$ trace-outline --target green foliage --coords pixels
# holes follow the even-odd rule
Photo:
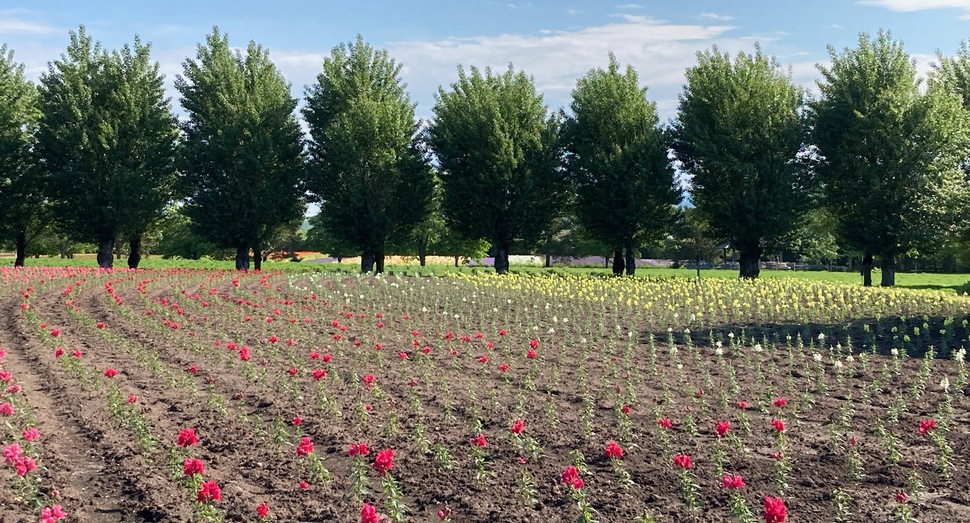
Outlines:
[[[433,193],[433,176],[415,139],[417,130],[413,105],[399,77],[401,66],[388,56],[386,50],[375,50],[358,35],[356,43],[338,45],[323,63],[323,72],[317,76],[317,83],[307,90],[307,107],[303,110],[312,138],[310,145],[310,187],[321,201],[321,211],[317,220],[337,243],[364,252],[362,270],[370,271],[367,260],[376,259],[378,272],[382,272],[385,246],[392,235],[405,236],[427,216]]]
[[[175,179],[176,121],[164,93],[163,79],[157,62],[151,62],[151,44],[143,44],[136,35],[132,46],[126,45],[119,51],[109,52],[93,41],[82,26],[77,32],[71,32],[70,44],[60,60],[54,60],[41,78],[40,95],[41,116],[36,150],[48,183],[48,192],[54,203],[57,219],[70,234],[82,240],[97,242],[109,252],[115,239],[124,236],[137,240],[159,218],[164,207],[172,198]],[[98,260],[110,267],[112,257]]]
[[[295,115],[296,101],[290,94],[289,85],[271,61],[267,50],[251,41],[244,53],[233,53],[228,38],[215,27],[204,43],[199,45],[196,59],[183,62],[184,75],[177,78],[175,84],[189,119],[184,124],[183,162],[184,182],[188,197],[184,212],[190,218],[197,234],[217,246],[237,249],[237,268],[248,268],[248,249],[258,250],[286,224],[301,217],[304,211],[304,169],[301,131]]]
[[[894,41],[888,32],[880,31],[874,40],[864,33],[859,36],[858,48],[838,51],[829,48],[832,66],[820,68],[823,78],[819,85],[821,97],[811,105],[814,126],[813,139],[824,159],[818,170],[824,182],[826,202],[836,220],[837,235],[844,244],[869,256],[880,255],[883,263],[883,285],[894,285],[893,270],[897,256],[936,244],[953,228],[955,205],[966,197],[966,188],[959,165],[968,155],[968,117],[957,94],[939,87],[921,93],[914,63],[898,41]]]
[[[805,136],[805,126],[801,113],[803,93],[773,58],[766,57],[758,47],[754,55],[739,54],[735,60],[715,49],[698,53],[698,64],[686,71],[687,83],[681,96],[673,148],[684,172],[691,176],[691,198],[716,239],[729,241],[741,254],[741,276],[757,277],[759,259],[764,250],[774,248],[795,226],[808,205],[812,182],[811,172],[800,159]]]
[[[37,170],[32,168],[30,153],[33,142],[33,134],[39,114],[37,104],[37,94],[34,85],[24,77],[24,65],[14,61],[14,52],[3,45],[0,49],[0,239],[14,239],[25,241],[28,228],[33,225],[40,213],[43,200],[41,192],[42,184]]]
[[[507,271],[507,254],[512,241],[519,238],[530,244],[536,242],[559,210],[567,188],[560,164],[557,142],[558,122],[556,116],[550,116],[530,77],[510,68],[502,75],[495,75],[487,68],[484,74],[473,66],[469,74],[459,67],[459,78],[448,91],[440,87],[434,109],[435,119],[427,131],[427,140],[438,160],[444,193],[442,209],[446,222],[459,235],[466,238],[488,240],[497,250],[496,270],[501,273]]]
[[[676,217],[675,206],[681,199],[667,155],[667,147],[659,131],[655,104],[646,99],[646,88],[640,88],[636,71],[629,65],[623,74],[615,57],[611,52],[608,70],[593,69],[579,80],[573,92],[572,116],[566,118],[561,133],[567,156],[567,169],[577,188],[577,215],[583,227],[593,237],[610,246],[631,248],[635,245],[658,241],[668,232]]]

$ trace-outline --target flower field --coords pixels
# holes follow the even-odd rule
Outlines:
[[[970,299],[950,294],[779,279],[765,281],[456,275],[446,277],[366,276],[179,270],[101,272],[79,268],[0,269],[0,522],[375,521],[534,522],[540,521],[667,522],[969,521],[970,436],[964,355],[970,344]]]

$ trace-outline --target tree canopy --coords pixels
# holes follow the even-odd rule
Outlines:
[[[321,203],[321,213],[316,219],[339,244],[353,246],[362,253],[361,270],[383,272],[386,244],[392,236],[404,237],[428,215],[433,193],[433,175],[422,154],[416,139],[418,129],[412,104],[399,75],[402,66],[389,57],[386,50],[375,50],[358,35],[356,42],[337,46],[325,61],[316,83],[307,89],[307,105],[303,111],[312,139],[309,145],[310,157],[309,186]]]
[[[469,74],[459,67],[459,78],[448,91],[440,87],[433,111],[435,117],[427,131],[427,140],[438,161],[443,190],[443,212],[448,225],[461,236],[471,239],[485,239],[494,246],[496,272],[505,273],[508,269],[508,253],[513,240],[520,238],[528,244],[536,242],[560,208],[563,194],[567,191],[557,141],[559,122],[555,115],[550,115],[530,76],[510,68],[501,75],[472,67]]]
[[[236,269],[249,269],[249,250],[253,249],[256,269],[260,269],[262,244],[281,227],[301,217],[304,211],[304,166],[302,133],[295,112],[297,102],[290,93],[290,87],[269,57],[268,51],[251,41],[244,53],[234,53],[225,34],[214,28],[204,44],[199,44],[196,59],[188,59],[183,63],[184,75],[177,77],[175,85],[189,119],[183,123],[183,183],[188,196],[184,211],[200,236],[217,246],[236,249]]]
[[[583,227],[594,237],[615,250],[614,273],[625,270],[631,276],[635,271],[634,249],[643,243],[659,241],[673,224],[676,217],[676,206],[681,198],[667,154],[667,146],[661,132],[655,104],[647,100],[645,88],[640,87],[636,71],[629,65],[623,73],[615,56],[611,53],[608,69],[593,69],[579,80],[572,94],[571,115],[565,119],[561,132],[566,154],[568,171],[577,189],[577,215]],[[626,252],[625,261],[620,253],[624,248]]]
[[[687,82],[681,95],[677,119],[675,123],[673,148],[682,170],[690,177],[690,192],[692,201],[717,239],[728,241],[740,254],[740,276],[753,279],[760,273],[759,262],[765,250],[776,246],[797,224],[804,210],[809,206],[813,172],[799,159],[806,139],[806,128],[802,114],[803,92],[773,58],[766,56],[758,47],[753,55],[739,53],[734,60],[716,49],[697,53],[698,64],[686,70]]]

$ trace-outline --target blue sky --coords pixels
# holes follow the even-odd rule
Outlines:
[[[604,66],[611,49],[623,64],[634,65],[665,120],[674,116],[685,69],[693,64],[695,52],[715,45],[728,52],[752,51],[756,42],[791,70],[795,82],[812,88],[817,75],[815,64],[828,62],[827,46],[854,47],[860,32],[889,28],[918,62],[921,71],[928,70],[937,50],[953,55],[963,39],[970,38],[970,0],[823,0],[812,2],[785,0],[748,0],[732,2],[705,0],[611,2],[601,1],[534,0],[530,2],[398,0],[236,1],[230,3],[203,0],[155,2],[102,0],[98,2],[5,0],[0,3],[0,42],[7,43],[35,80],[66,47],[69,31],[84,23],[91,35],[111,49],[131,41],[135,33],[153,44],[154,56],[161,64],[170,87],[185,58],[195,55],[195,47],[216,24],[229,35],[233,45],[243,47],[251,39],[265,46],[299,97],[321,68],[322,60],[336,44],[353,40],[358,33],[375,46],[386,48],[404,67],[402,74],[421,117],[430,117],[437,87],[455,81],[458,64],[504,69],[509,63],[533,76],[551,109],[567,106],[575,80],[591,68]],[[174,106],[178,95],[172,91]]]

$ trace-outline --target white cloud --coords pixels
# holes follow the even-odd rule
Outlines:
[[[630,3],[631,4],[623,4],[615,6],[617,10],[618,9],[626,10],[633,9],[642,9],[642,6],[638,4],[634,4]]]
[[[716,13],[710,12],[705,12],[700,14],[701,17],[707,19],[721,21],[730,21],[734,19],[734,17],[730,15],[724,15]]]
[[[16,33],[40,35],[41,34],[50,34],[60,32],[60,29],[54,27],[46,24],[26,20],[18,16],[24,10],[4,10],[0,12],[0,34],[5,33]]]
[[[877,6],[900,12],[910,12],[937,9],[961,9],[970,11],[970,0],[859,0],[857,4]]]

